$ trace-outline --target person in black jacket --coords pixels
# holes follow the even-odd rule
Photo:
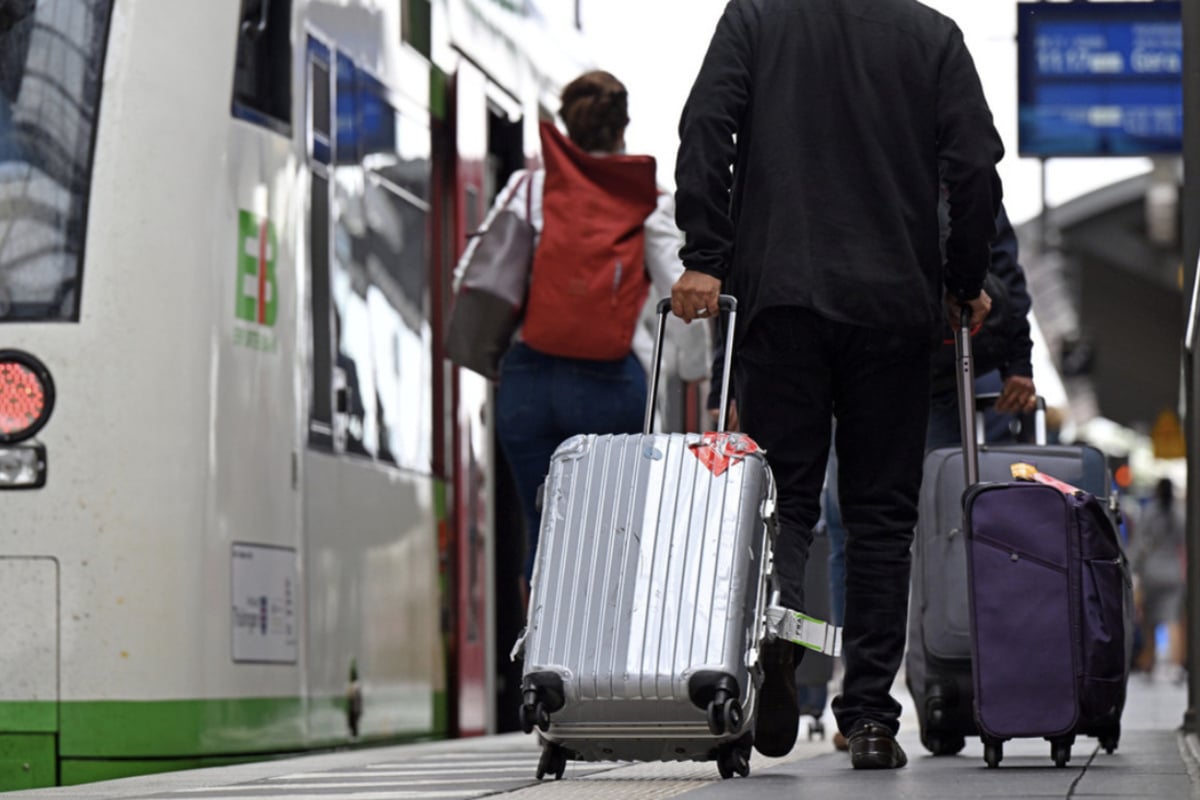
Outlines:
[[[898,768],[907,760],[895,739],[901,708],[890,692],[904,649],[912,533],[916,518],[930,389],[929,354],[940,334],[943,298],[951,319],[966,307],[974,324],[983,321],[990,303],[983,287],[1001,194],[995,166],[1004,153],[973,63],[954,21],[912,0],[730,0],[717,26],[682,115],[676,173],[678,222],[686,237],[681,257],[687,269],[672,291],[673,312],[686,321],[716,316],[722,286],[739,300],[734,365],[741,428],[765,448],[779,491],[775,575],[784,606],[804,609],[803,577],[835,416],[842,514],[848,531],[843,688],[832,706],[855,768]],[[799,729],[793,679],[797,647],[777,639],[762,649],[763,679],[754,746],[768,756],[788,753]],[[941,180],[947,185],[951,228],[944,267],[939,249],[938,200]]]
[[[985,418],[985,439],[989,442],[1013,441],[1011,424],[1016,416],[1032,409],[1037,399],[1032,368],[1032,343],[1029,316],[1031,301],[1023,269],[1019,263],[1017,236],[1002,204],[996,220],[996,237],[992,245],[989,271],[984,285],[993,302],[993,308],[980,329],[972,337],[976,393],[998,392],[999,396]],[[952,329],[947,325],[943,333],[943,342],[933,357],[931,412],[926,441],[926,449],[961,444],[956,380],[957,362],[954,352]]]

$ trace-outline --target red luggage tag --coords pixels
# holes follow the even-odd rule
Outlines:
[[[705,466],[716,476],[722,475],[733,463],[743,460],[745,456],[760,451],[759,447],[750,437],[740,433],[727,433],[711,431],[703,434],[702,441],[689,445],[690,449]]]
[[[1083,490],[1040,471],[1034,465],[1026,463],[1012,463],[1010,467],[1010,472],[1015,480],[1033,481],[1054,487],[1066,495],[1075,495],[1082,492]]]

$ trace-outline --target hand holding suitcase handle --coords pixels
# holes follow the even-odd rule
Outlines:
[[[1040,445],[1047,445],[1046,403],[1043,396],[1037,395],[1035,399],[1034,422],[1034,443]],[[987,393],[981,393],[976,396],[975,410],[978,416],[993,406],[1001,395],[997,391]],[[981,429],[977,435],[977,441],[983,435]]]
[[[994,393],[984,394],[976,397],[974,386],[974,373],[971,337],[971,310],[965,306],[961,311],[960,324],[955,337],[956,356],[958,363],[956,375],[958,390],[960,425],[964,455],[964,464],[967,489],[979,481],[978,454],[979,440],[977,430],[977,412],[981,412],[990,406],[999,395]],[[1038,396],[1036,401],[1035,422],[1035,439],[1038,444],[1046,444],[1046,411],[1044,397]]]
[[[672,310],[672,299],[668,297],[659,301],[657,305],[658,323],[652,360],[652,365],[643,433],[651,434],[661,367],[663,341],[665,334],[667,316]],[[724,365],[717,431],[721,432],[725,430],[728,406],[734,328],[736,320],[737,300],[732,295],[722,294],[719,298],[719,309],[728,313],[724,354]]]

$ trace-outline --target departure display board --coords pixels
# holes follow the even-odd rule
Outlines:
[[[1183,130],[1183,43],[1180,2],[1018,2],[1018,143],[1021,156],[1048,157],[1146,156],[1181,152]]]

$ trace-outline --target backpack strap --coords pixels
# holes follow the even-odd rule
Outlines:
[[[528,184],[526,191],[526,220],[532,227],[532,213],[531,209],[532,203],[532,195],[534,183],[532,178],[533,174],[531,170],[526,170],[521,182]]]
[[[524,184],[529,183],[530,187],[526,199],[526,221],[531,223],[531,197],[532,189],[531,174],[529,170],[523,170],[521,176],[518,180],[512,187],[499,206],[496,206],[496,211],[508,208],[518,192]],[[483,231],[479,231],[472,235],[477,235]]]

